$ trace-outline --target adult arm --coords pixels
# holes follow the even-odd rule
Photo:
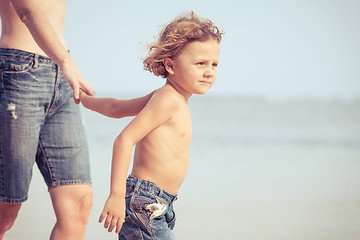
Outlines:
[[[38,45],[62,70],[64,78],[68,81],[74,92],[73,96],[76,103],[79,103],[79,90],[81,89],[90,95],[95,95],[93,88],[83,76],[77,67],[71,56],[66,48],[62,43],[52,26],[47,16],[37,5],[37,0],[10,0],[16,12],[21,20],[26,26]]]

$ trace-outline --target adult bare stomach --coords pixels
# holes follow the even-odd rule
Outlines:
[[[36,43],[33,39],[34,38],[24,37],[20,38],[12,36],[9,37],[7,36],[0,38],[0,48],[4,48],[17,49],[33,53],[36,53],[40,55],[47,56],[42,50]],[[18,41],[20,39],[23,41]]]
[[[6,0],[0,0],[0,5],[1,27],[0,48],[8,48],[17,49],[30,52],[35,53],[46,56],[45,52],[40,48],[29,31],[24,23],[19,18],[11,4]],[[48,19],[59,39],[66,47],[65,42],[63,34],[63,25],[65,17],[65,0],[39,0],[37,5],[48,18]]]

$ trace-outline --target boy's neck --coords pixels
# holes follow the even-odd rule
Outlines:
[[[172,82],[171,80],[167,79],[166,84],[167,85],[171,86],[171,87],[181,95],[183,96],[186,102],[188,102],[189,98],[193,95],[189,93],[188,93],[181,87],[177,84]]]

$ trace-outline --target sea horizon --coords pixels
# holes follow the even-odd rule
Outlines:
[[[351,100],[337,99],[291,99],[277,100],[256,97],[208,95],[210,96],[195,96],[189,101],[193,122],[193,136],[188,174],[179,191],[179,199],[174,203],[177,216],[175,232],[179,239],[196,240],[240,239],[257,240],[341,240],[357,240],[360,235],[359,225],[360,221],[360,173],[360,101],[356,99]],[[117,239],[116,234],[107,232],[97,221],[109,192],[110,165],[113,140],[132,118],[110,119],[81,107],[90,149],[91,164],[94,194],[94,203],[86,234],[86,240],[106,240]],[[34,165],[34,174],[29,193],[29,200],[24,203],[13,228],[5,235],[4,240],[11,240],[27,238],[36,239],[47,239],[55,220],[47,190],[38,169]],[[98,96],[118,97],[113,93],[98,93]],[[137,95],[129,94],[130,98]]]

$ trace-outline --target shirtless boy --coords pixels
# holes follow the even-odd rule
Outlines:
[[[101,222],[105,219],[105,227],[110,232],[115,229],[115,233],[119,233],[119,239],[176,239],[172,230],[175,223],[175,216],[172,205],[187,172],[189,160],[189,151],[192,133],[192,127],[188,101],[193,94],[205,94],[215,81],[219,52],[219,44],[223,33],[207,19],[202,19],[192,13],[187,16],[181,16],[169,23],[159,35],[157,41],[150,47],[149,55],[144,61],[144,68],[156,75],[166,79],[165,85],[149,95],[150,99],[140,113],[127,125],[114,142],[113,151],[110,194],[99,220]],[[104,108],[109,109],[109,105],[116,106],[115,100],[97,98],[81,94],[80,99],[84,106],[100,113],[104,114]],[[127,177],[133,146],[136,144],[131,175]]]
[[[87,145],[79,112],[79,91],[81,89],[91,95],[95,95],[93,88],[84,78],[71,57],[66,46],[63,34],[63,25],[65,17],[65,0],[0,0],[1,33],[0,44],[0,198],[0,240],[13,225],[22,204],[27,198],[33,165],[36,161],[48,187],[57,221],[51,234],[51,239],[72,240],[84,239],[84,234],[92,204],[92,192]],[[48,219],[36,219],[38,224]]]

